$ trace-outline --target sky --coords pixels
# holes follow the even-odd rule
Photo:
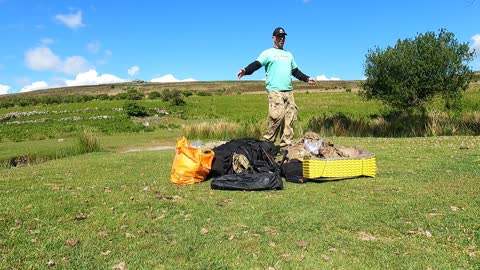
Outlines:
[[[437,32],[442,28],[453,33],[460,43],[466,43],[480,55],[480,0],[418,0],[362,1],[346,0],[342,1],[308,0],[244,0],[240,1],[202,0],[153,1],[147,0],[124,1],[66,0],[0,0],[0,95],[67,86],[104,84],[141,80],[151,82],[203,81],[222,81],[237,80],[236,73],[256,59],[261,52],[273,46],[272,35],[274,28],[281,26],[286,30],[287,36],[284,48],[292,53],[301,71],[318,80],[364,80],[365,55],[372,49],[394,46],[398,39],[414,38],[420,33]],[[241,80],[265,80],[265,73],[262,69]],[[473,70],[480,70],[480,57],[476,56],[470,65]]]

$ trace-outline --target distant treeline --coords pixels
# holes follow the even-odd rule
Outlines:
[[[131,88],[124,92],[112,95],[103,94],[91,95],[87,94],[77,95],[69,95],[61,96],[63,95],[45,96],[14,96],[0,101],[0,108],[6,108],[18,106],[23,107],[29,106],[61,104],[86,102],[94,100],[131,100],[154,99],[160,99],[164,101],[169,101],[177,105],[182,103],[183,97],[187,97],[192,95],[205,96],[209,96],[213,93],[199,91],[170,89],[166,89],[159,91],[152,91],[146,94],[134,88]]]

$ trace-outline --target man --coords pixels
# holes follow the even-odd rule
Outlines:
[[[265,67],[266,77],[266,89],[268,93],[269,107],[268,128],[263,138],[274,143],[278,134],[281,138],[280,147],[291,145],[294,136],[293,125],[297,117],[297,107],[293,98],[292,75],[302,81],[314,84],[315,80],[300,71],[291,53],[283,49],[287,34],[281,26],[274,29],[272,39],[274,43],[273,47],[263,51],[256,60],[240,70],[237,74],[239,80],[245,75],[250,75],[263,66]]]

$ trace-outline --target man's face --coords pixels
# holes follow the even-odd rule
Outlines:
[[[284,45],[286,37],[286,35],[284,34],[279,34],[275,36],[273,36],[274,43],[276,48],[282,49]]]

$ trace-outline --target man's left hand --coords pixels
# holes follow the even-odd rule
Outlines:
[[[308,81],[309,84],[315,84],[316,82],[316,80],[312,78],[309,78]]]

